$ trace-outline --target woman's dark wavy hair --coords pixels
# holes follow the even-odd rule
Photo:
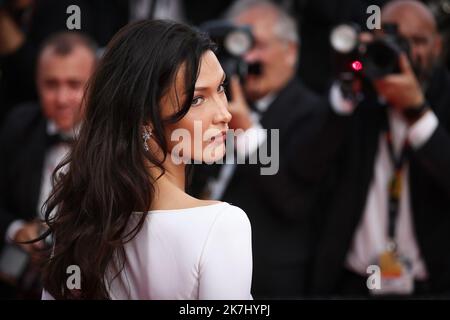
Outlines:
[[[86,109],[81,129],[70,153],[53,174],[54,188],[45,206],[45,220],[49,228],[42,238],[52,234],[54,241],[51,258],[43,265],[43,286],[55,299],[109,299],[107,274],[112,262],[115,277],[125,266],[124,244],[137,235],[147,215],[143,215],[129,233],[127,226],[133,211],[146,212],[151,206],[154,190],[154,179],[149,175],[146,159],[164,171],[161,160],[143,149],[142,126],[151,123],[153,130],[152,136],[166,156],[167,150],[164,131],[167,124],[179,121],[189,111],[202,55],[206,51],[215,49],[208,37],[188,26],[168,21],[155,20],[130,24],[119,31],[110,42],[89,84],[86,94]],[[186,98],[170,118],[162,120],[160,102],[162,97],[174,84],[177,73],[183,64]],[[81,272],[81,290],[69,290],[66,286],[68,275],[65,270],[71,265],[79,265]]]

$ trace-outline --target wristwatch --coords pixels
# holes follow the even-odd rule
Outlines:
[[[405,109],[403,112],[404,117],[410,122],[413,123],[422,117],[423,113],[424,115],[427,110],[429,110],[429,105],[428,103],[425,99],[424,102],[419,106],[412,108]]]

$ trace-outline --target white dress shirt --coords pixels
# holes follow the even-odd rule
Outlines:
[[[381,253],[386,250],[388,241],[388,184],[393,172],[393,165],[390,158],[388,147],[383,134],[380,134],[373,176],[368,192],[364,212],[354,235],[351,248],[347,255],[345,264],[347,268],[361,275],[366,276],[367,266],[374,264]],[[418,246],[414,230],[410,200],[409,177],[408,163],[406,165],[402,179],[402,188],[396,225],[395,237],[399,252],[412,261],[412,272],[416,279],[423,280],[427,278],[427,271]],[[429,139],[438,126],[438,120],[434,113],[429,111],[413,125],[409,127],[401,115],[392,109],[387,113],[392,135],[394,152],[398,156],[407,137],[413,149],[418,149]],[[343,115],[352,113],[354,108],[349,101],[345,101],[339,93],[337,85],[332,87],[330,98],[333,109],[338,113]]]

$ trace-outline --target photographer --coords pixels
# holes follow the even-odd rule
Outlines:
[[[446,253],[450,250],[448,231],[450,227],[450,110],[450,77],[444,68],[439,67],[441,43],[433,16],[421,2],[407,0],[390,2],[382,9],[382,23],[397,24],[400,35],[409,41],[411,61],[404,52],[397,56],[399,72],[371,80],[378,99],[356,103],[334,85],[330,93],[331,108],[324,113],[321,131],[303,152],[309,156],[295,158],[297,165],[310,167],[316,181],[326,181],[330,187],[322,192],[326,197],[317,220],[320,230],[315,250],[312,285],[313,293],[365,297],[371,294],[386,296],[426,296],[450,293],[450,259]],[[359,92],[360,82],[355,82],[352,89]],[[375,271],[374,277],[367,279]]]

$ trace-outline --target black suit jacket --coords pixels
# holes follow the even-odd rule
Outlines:
[[[47,121],[42,114],[40,107],[36,104],[31,103],[18,107],[10,114],[0,132],[0,148],[1,152],[0,161],[0,249],[3,245],[6,231],[11,222],[17,219],[32,220],[38,216],[37,205],[41,187],[41,179],[45,154],[48,140],[46,130]]]
[[[303,141],[307,141],[312,134],[313,123],[316,118],[317,104],[322,102],[297,80],[292,80],[279,94],[262,116],[261,123],[264,129],[279,129],[279,172],[274,175],[261,175],[260,171],[261,165],[247,164],[238,164],[222,199],[241,208],[247,213],[252,225],[253,253],[253,272],[252,293],[257,298],[290,298],[303,296],[305,290],[305,276],[309,254],[308,233],[309,216],[314,198],[314,186],[299,178],[302,174],[296,164],[289,166],[290,160],[288,156],[290,150],[302,150],[299,146]],[[267,149],[271,150],[270,141]]]
[[[315,294],[332,294],[336,292],[344,267],[344,263],[358,224],[362,216],[370,183],[373,177],[374,165],[379,138],[386,115],[385,109],[378,107],[369,107],[359,106],[351,116],[338,116],[329,108],[323,112],[322,128],[305,150],[307,156],[299,156],[294,160],[302,166],[309,169],[310,179],[328,187],[327,191],[322,191],[323,200],[315,215],[316,235],[315,257],[313,266],[312,289]],[[439,120],[439,126],[428,141],[417,150],[413,151],[409,163],[411,205],[414,230],[421,253],[429,273],[431,289],[434,293],[450,292],[450,255],[446,254],[450,249],[450,79],[448,73],[444,69],[436,70],[426,97]]]

